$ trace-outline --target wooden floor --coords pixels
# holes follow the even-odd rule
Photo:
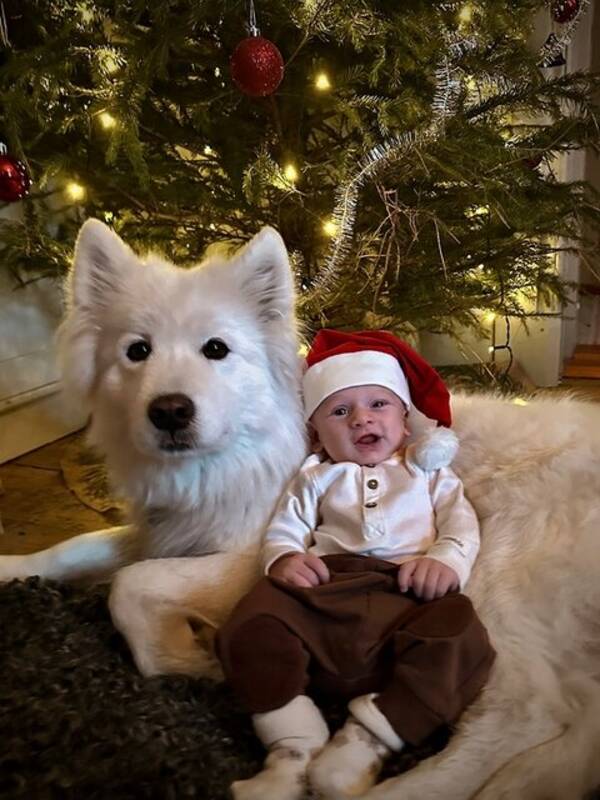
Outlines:
[[[563,373],[563,377],[567,379],[591,379],[600,380],[600,345],[578,345],[575,349],[572,357],[565,362]]]
[[[114,516],[100,514],[81,502],[65,483],[61,468],[61,459],[74,438],[83,434],[73,434],[0,466],[0,476],[3,492],[0,496],[0,516],[4,530],[0,537],[0,552],[4,554],[21,554],[39,550],[80,533],[106,527],[116,523]]]
[[[120,521],[113,513],[101,514],[81,502],[65,483],[61,468],[61,460],[74,438],[83,434],[74,434],[0,466],[0,479],[3,489],[0,499],[0,517],[5,531],[0,536],[0,554],[20,554],[39,550],[80,533],[114,525]],[[600,380],[570,380],[555,389],[544,391],[557,392],[573,392],[582,398],[600,402]]]

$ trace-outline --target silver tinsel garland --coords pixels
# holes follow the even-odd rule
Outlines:
[[[394,135],[369,150],[359,163],[355,171],[338,189],[334,211],[332,217],[336,232],[332,240],[328,255],[313,284],[313,291],[317,294],[335,285],[340,266],[351,248],[358,202],[361,188],[369,181],[405,156],[416,147],[438,137],[442,132],[446,119],[455,112],[467,75],[457,63],[466,53],[474,51],[478,45],[473,37],[462,36],[459,32],[447,30],[445,34],[446,50],[435,73],[436,87],[432,104],[433,115],[429,126],[421,132],[412,131]],[[550,45],[546,41],[539,53],[541,62],[554,57],[568,44],[590,1],[582,0],[577,13]],[[442,13],[458,11],[460,3],[448,3],[439,7]],[[467,104],[470,105],[471,97],[467,96]]]

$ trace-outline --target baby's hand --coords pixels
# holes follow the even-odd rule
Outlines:
[[[282,556],[270,567],[268,575],[299,587],[307,588],[329,582],[329,570],[322,559],[310,553],[289,553]]]
[[[398,573],[398,585],[401,592],[406,592],[411,588],[416,596],[427,601],[442,597],[452,590],[456,590],[460,587],[457,573],[450,567],[432,558],[422,557],[401,564]]]

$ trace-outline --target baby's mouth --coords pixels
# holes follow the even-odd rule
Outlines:
[[[380,437],[374,434],[368,434],[363,436],[356,441],[356,445],[370,445],[374,444],[378,441]]]

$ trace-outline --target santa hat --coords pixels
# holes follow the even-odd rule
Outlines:
[[[449,427],[451,423],[450,400],[449,392],[438,373],[417,353],[408,345],[388,331],[363,331],[350,333],[329,329],[323,329],[317,333],[306,359],[307,367],[303,380],[305,415],[308,420],[320,404],[333,393],[345,388],[368,385],[380,385],[394,392],[405,404],[409,412],[409,426],[415,410],[439,425]]]

